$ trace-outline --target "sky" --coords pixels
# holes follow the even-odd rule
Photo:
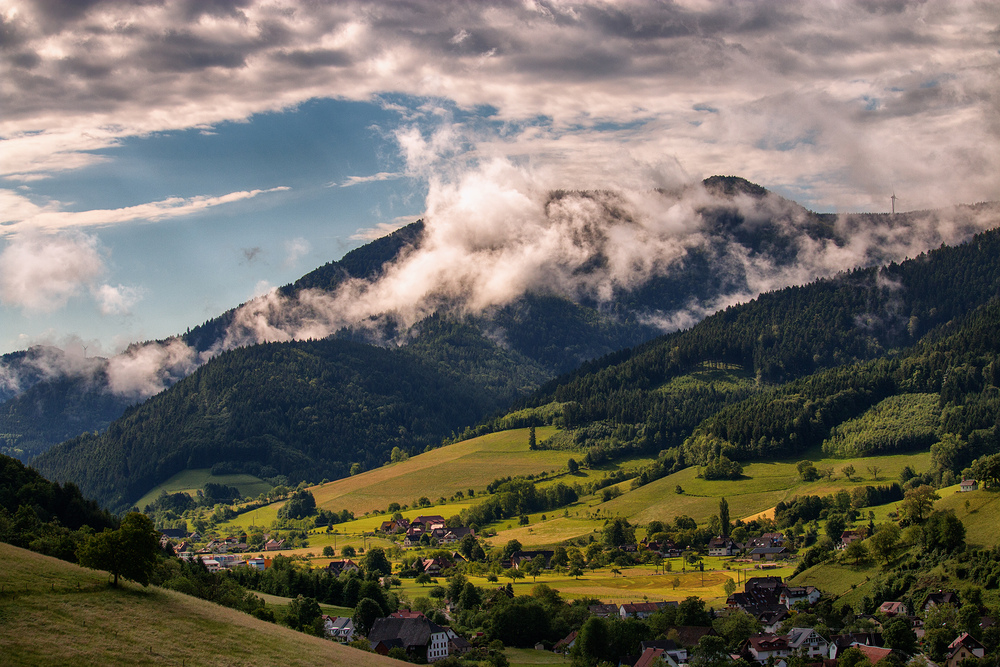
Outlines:
[[[893,192],[902,211],[1000,199],[1000,5],[990,1],[741,2],[734,0],[685,0],[674,2],[445,2],[295,2],[288,0],[0,0],[0,354],[44,343],[107,357],[138,341],[166,338],[257,297],[246,315],[246,328],[267,327],[278,287],[370,240],[426,215],[436,253],[412,261],[380,286],[355,286],[350,296],[369,309],[338,310],[337,323],[413,299],[416,277],[442,271],[458,248],[491,251],[490,276],[477,275],[476,305],[496,304],[512,281],[550,281],[554,275],[540,268],[555,255],[568,267],[577,259],[559,237],[590,213],[577,209],[539,215],[547,193],[559,188],[626,191],[631,206],[651,211],[642,193],[684,186],[716,173],[741,176],[821,212],[888,211]],[[622,244],[655,246],[660,258],[641,257],[647,270],[686,248],[690,206],[647,215],[660,227],[618,234]],[[511,255],[495,249],[517,246],[517,271],[506,271]],[[635,267],[636,254],[623,253],[622,266]]]

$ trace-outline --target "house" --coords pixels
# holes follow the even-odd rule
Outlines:
[[[829,644],[829,659],[835,659],[843,651],[850,647],[860,645],[882,647],[883,643],[882,635],[878,633],[873,633],[864,632],[860,633],[850,633],[831,636]]]
[[[959,492],[965,492],[974,491],[978,489],[978,482],[973,479],[968,480],[963,480],[960,484]]]
[[[457,634],[451,627],[444,627],[448,641],[448,654],[459,656],[471,652],[473,648],[472,644],[462,637]]]
[[[812,605],[819,601],[821,595],[819,590],[812,586],[798,587],[793,587],[785,586],[779,594],[779,603],[788,609],[792,609],[797,603],[802,602]]]
[[[414,563],[414,567],[418,570],[431,576],[438,576],[444,570],[454,567],[454,563],[443,557],[429,559],[417,559]]]
[[[355,631],[353,621],[350,617],[332,617],[327,615],[323,615],[324,628],[325,636],[340,642],[347,643],[352,642]]]
[[[732,556],[735,549],[735,541],[728,537],[719,536],[711,539],[708,545],[708,556]]]
[[[423,613],[406,609],[401,609],[390,614],[390,617],[395,618],[418,618],[425,617]]]
[[[764,609],[753,615],[761,624],[762,632],[774,634],[791,615],[787,609],[783,606],[779,606],[775,609]]]
[[[512,553],[510,561],[510,567],[517,569],[541,555],[544,559],[545,569],[551,569],[551,560],[554,555],[554,551],[550,550],[545,550],[523,551],[523,550]]]
[[[824,657],[829,653],[829,642],[812,628],[792,628],[786,636],[788,648],[791,652],[807,655],[809,658]]]
[[[678,662],[666,651],[662,649],[649,647],[643,650],[642,654],[634,664],[634,667],[663,667],[664,665],[668,667],[678,667]]]
[[[766,664],[772,659],[786,658],[789,654],[789,650],[787,637],[773,634],[760,634],[749,637],[746,641],[744,653],[751,659],[761,664]]]
[[[620,613],[619,607],[614,604],[599,604],[597,605],[590,605],[588,609],[592,615],[603,618],[607,618],[613,616],[618,616]]]
[[[718,634],[712,627],[692,626],[671,626],[664,628],[664,636],[673,637],[679,646],[688,647],[692,647],[696,646],[702,637],[708,635],[717,636]]]
[[[958,596],[955,592],[949,591],[940,591],[928,593],[923,606],[923,610],[928,611],[934,606],[945,604],[950,604],[958,607],[960,603]]]
[[[358,571],[360,570],[359,566],[350,559],[332,560],[327,566],[326,569],[330,574],[337,576],[350,571]]]
[[[895,601],[886,601],[879,607],[879,611],[889,617],[900,615],[905,616],[909,613],[906,606],[903,602]]]
[[[852,541],[862,540],[867,537],[867,529],[858,529],[856,530],[846,530],[842,532],[840,539],[840,548],[846,548]]]
[[[266,569],[266,562],[264,558],[251,558],[246,560],[246,566],[262,571]]]
[[[264,550],[267,551],[272,551],[281,550],[286,548],[286,541],[283,539],[278,540],[270,539],[265,543]]]
[[[442,531],[443,535],[439,538],[440,544],[452,544],[460,541],[467,535],[475,536],[475,532],[472,528],[464,527],[457,527],[459,528],[445,529]]]
[[[749,556],[756,561],[771,561],[790,558],[791,554],[786,547],[758,547],[751,550]]]
[[[622,604],[619,609],[619,614],[622,619],[630,618],[645,619],[649,617],[661,608],[656,603],[643,602],[645,603],[630,603]]]
[[[968,658],[983,658],[985,654],[985,649],[984,645],[967,633],[962,632],[948,647],[949,652],[946,663],[947,667],[956,667],[964,660]]]
[[[449,656],[449,639],[447,630],[425,618],[395,618],[390,617],[376,619],[369,634],[368,639],[376,653],[386,656],[392,647],[401,647],[412,658],[432,663]]]
[[[562,652],[564,653],[572,649],[575,644],[578,633],[577,631],[572,631],[569,635],[558,641],[553,647],[553,652]]]

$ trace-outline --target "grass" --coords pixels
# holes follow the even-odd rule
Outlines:
[[[83,569],[78,566],[0,543],[0,558],[5,563],[0,605],[0,655],[5,666],[52,664],[75,666],[102,664],[173,666],[210,664],[252,667],[280,664],[293,666],[340,665],[355,667],[388,667],[399,664],[371,653],[359,651],[266,622],[232,610],[168,590],[127,584],[118,590],[108,587],[106,573]]]
[[[163,492],[170,494],[184,492],[194,496],[197,491],[202,489],[206,483],[212,482],[236,487],[244,497],[255,497],[271,488],[270,484],[255,476],[244,474],[212,475],[210,468],[184,470],[152,489],[134,504],[141,509],[150,504]]]
[[[504,653],[512,667],[530,667],[538,665],[570,665],[571,659],[563,655],[549,651],[530,649],[506,648]]]
[[[969,546],[981,548],[994,547],[1000,543],[1000,492],[994,489],[981,489],[965,493],[958,492],[958,485],[937,491],[943,497],[933,506],[937,510],[953,510],[966,527],[966,541]]]
[[[412,506],[417,499],[425,497],[434,502],[443,497],[450,498],[460,491],[466,494],[470,488],[481,494],[489,483],[499,477],[564,471],[568,460],[574,456],[580,457],[579,452],[538,450],[528,451],[528,429],[513,429],[476,438],[435,449],[400,462],[387,465],[346,478],[309,487],[319,508],[338,511],[346,509],[358,516],[373,512],[383,513],[391,502]],[[267,526],[277,519],[277,513],[284,500],[241,514],[224,525],[230,530],[237,526]],[[468,499],[447,510],[436,506],[409,510],[403,515],[410,517],[422,514],[454,513],[476,500]],[[380,516],[346,528],[337,527],[350,532],[373,530],[385,517]],[[541,443],[556,432],[556,427],[537,427],[536,438]]]
[[[548,571],[534,581],[529,577],[512,583],[515,595],[528,595],[536,584],[545,584],[559,591],[566,600],[593,598],[606,602],[622,603],[626,602],[672,600],[680,601],[690,596],[702,597],[709,606],[723,606],[726,598],[723,586],[728,579],[742,579],[749,576],[769,575],[788,576],[794,569],[794,564],[786,564],[770,570],[759,570],[748,564],[732,564],[740,567],[740,571],[722,569],[727,560],[715,558],[705,558],[705,572],[682,568],[681,559],[668,559],[672,571],[656,572],[654,566],[648,565],[620,568],[622,575],[613,574],[610,567],[586,571],[579,579],[554,571]],[[420,597],[428,597],[433,584],[422,586],[411,579],[404,579],[401,591],[411,600]],[[511,579],[501,577],[497,583],[488,582],[486,577],[467,575],[468,580],[476,585],[489,589],[507,585]],[[439,585],[446,585],[445,580],[440,578]],[[674,586],[675,577],[678,585]]]
[[[595,506],[602,514],[623,516],[641,524],[653,519],[668,520],[685,513],[701,523],[718,512],[719,499],[725,497],[729,503],[731,515],[735,517],[749,517],[772,510],[778,502],[805,495],[826,495],[844,488],[849,490],[857,486],[888,484],[897,479],[903,468],[908,465],[921,472],[930,466],[930,452],[850,459],[824,458],[817,449],[812,456],[806,455],[787,461],[749,463],[744,466],[744,479],[733,481],[726,480],[708,481],[697,478],[697,468],[688,468],[626,493],[618,498]],[[801,480],[796,469],[797,460],[811,459],[818,469],[833,468],[833,478],[806,483]],[[841,471],[849,464],[857,469],[852,480],[846,479]],[[867,469],[874,465],[879,467],[879,480],[874,480]],[[675,494],[676,485],[683,487],[684,494]]]

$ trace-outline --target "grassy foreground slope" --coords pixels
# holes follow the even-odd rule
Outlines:
[[[388,667],[393,661],[255,619],[248,615],[157,587],[142,588],[131,583],[118,590],[107,587],[107,574],[85,569],[69,563],[0,543],[0,560],[5,563],[2,590],[0,594],[0,653],[4,665],[198,665],[269,666],[348,665],[355,667]]]

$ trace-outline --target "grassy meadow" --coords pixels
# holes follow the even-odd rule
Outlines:
[[[153,502],[163,491],[169,494],[183,492],[193,496],[209,482],[236,487],[244,497],[255,497],[262,493],[267,492],[271,487],[268,483],[255,476],[244,474],[233,474],[212,476],[210,468],[185,470],[175,475],[166,481],[152,489],[136,502],[135,506],[141,509]]]
[[[0,593],[0,655],[5,666],[55,664],[67,666],[112,665],[184,666],[209,664],[247,667],[341,665],[356,667],[388,667],[398,663],[371,653],[359,651],[259,620],[245,614],[169,590],[126,583],[119,589],[109,588],[107,574],[0,543],[0,558],[5,564]]]

